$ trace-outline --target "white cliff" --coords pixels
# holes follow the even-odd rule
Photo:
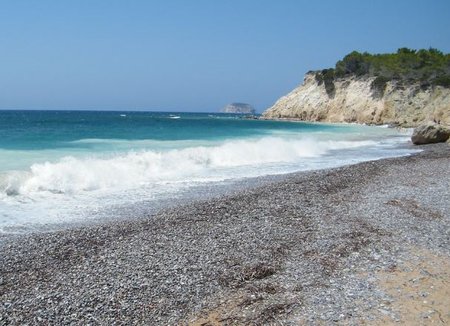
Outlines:
[[[424,122],[433,121],[441,124],[450,125],[450,89],[439,86],[421,88],[419,84],[401,85],[391,81],[387,82],[383,94],[377,93],[371,88],[374,77],[348,77],[334,80],[334,90],[328,94],[323,83],[319,84],[315,77],[315,73],[311,72],[306,74],[303,84],[296,88],[288,94],[280,99],[262,114],[264,118],[274,119],[283,118],[307,121],[338,122],[351,122],[373,124],[396,124],[407,127],[416,126]]]

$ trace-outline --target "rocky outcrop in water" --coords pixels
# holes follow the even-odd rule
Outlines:
[[[307,121],[336,122],[348,122],[372,124],[390,124],[413,127],[428,121],[432,121],[446,125],[450,125],[450,88],[436,86],[425,88],[418,83],[406,85],[394,80],[385,82],[382,88],[376,86],[377,77],[357,76],[349,76],[333,80],[332,84],[317,79],[317,72],[309,72],[305,76],[303,84],[296,88],[288,94],[280,99],[271,107],[263,113],[263,118],[276,119],[283,118]]]
[[[419,145],[433,143],[443,142],[447,141],[450,137],[450,129],[440,125],[431,123],[421,125],[414,129],[411,139],[415,145]]]
[[[255,114],[255,110],[250,104],[244,103],[231,103],[222,109],[221,112],[226,113],[249,114]]]

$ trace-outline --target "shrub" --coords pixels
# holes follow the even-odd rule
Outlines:
[[[372,81],[371,85],[372,95],[373,93],[374,97],[381,98],[384,94],[384,93],[387,83],[390,79],[384,76],[378,76]]]
[[[330,97],[334,96],[335,92],[335,87],[334,83],[335,75],[334,69],[325,69],[319,72],[316,72],[315,76],[315,80],[316,80],[319,86],[323,84],[327,93]]]
[[[450,76],[448,75],[445,75],[437,77],[432,80],[432,84],[436,86],[441,86],[445,87],[450,88]]]
[[[356,51],[350,53],[336,63],[335,69],[326,69],[316,73],[316,79],[319,85],[324,84],[328,91],[332,91],[334,86],[333,81],[334,79],[352,75],[358,76],[381,77],[374,83],[375,90],[381,90],[388,80],[396,80],[399,85],[405,85],[418,82],[422,85],[438,85],[446,87],[450,87],[448,81],[450,77],[450,54],[446,54],[434,48],[416,50],[407,48],[399,48],[396,53],[378,54],[361,53]]]

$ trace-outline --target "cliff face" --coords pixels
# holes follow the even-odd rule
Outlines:
[[[450,125],[450,89],[438,86],[421,89],[418,83],[406,86],[398,85],[391,81],[387,82],[384,92],[373,91],[372,83],[375,77],[350,77],[334,80],[334,89],[327,91],[324,83],[318,83],[314,72],[306,74],[303,84],[281,98],[270,108],[263,113],[264,118],[288,118],[309,121],[336,122],[351,122],[373,124],[397,124],[407,127],[412,127],[427,121],[433,121],[443,124]]]

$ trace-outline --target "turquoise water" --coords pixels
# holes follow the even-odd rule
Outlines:
[[[1,133],[0,148],[5,149],[23,149],[27,150],[84,147],[89,145],[72,142],[82,139],[112,139],[173,141],[186,140],[219,140],[260,135],[265,135],[274,131],[304,131],[343,130],[336,126],[322,126],[311,124],[298,125],[286,122],[260,121],[242,119],[237,116],[229,114],[170,113],[146,112],[53,111],[0,111],[0,129]]]
[[[401,131],[389,128],[346,125],[318,124],[244,119],[238,115],[226,114],[135,112],[63,111],[0,111],[0,229],[4,232],[16,232],[34,225],[46,225],[88,219],[102,211],[110,208],[175,198],[181,192],[201,184],[216,184],[229,180],[338,166],[362,161],[409,154],[411,150],[401,146],[409,140],[409,131]]]

